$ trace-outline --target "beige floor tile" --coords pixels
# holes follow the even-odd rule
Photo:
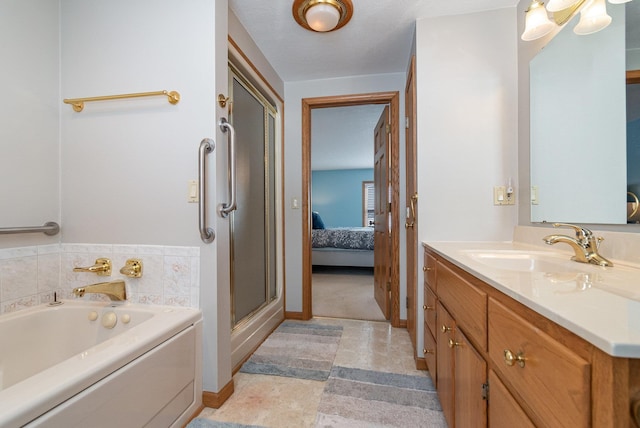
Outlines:
[[[322,392],[326,382],[253,374],[237,373],[234,377],[235,392],[220,409],[204,409],[199,416],[215,420],[268,427],[287,428],[313,427]],[[411,342],[406,329],[392,328],[388,322],[365,321],[330,318],[315,318],[308,322],[322,324],[343,326],[343,333],[333,365],[394,373],[414,375],[428,375],[423,371],[416,370]]]

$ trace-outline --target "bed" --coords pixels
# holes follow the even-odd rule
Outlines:
[[[312,244],[312,265],[317,266],[339,266],[370,267],[374,267],[374,229],[371,227],[351,227],[325,228],[319,216],[314,211],[313,215]]]

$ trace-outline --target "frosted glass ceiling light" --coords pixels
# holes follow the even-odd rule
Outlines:
[[[569,8],[574,5],[577,1],[578,0],[549,0],[548,5],[547,3],[546,9],[550,12],[556,12],[564,10]]]
[[[587,3],[581,11],[579,23],[576,26],[573,31],[579,35],[588,35],[599,31],[607,27],[611,23],[612,19],[607,13],[605,0],[592,0]]]
[[[612,4],[621,4],[626,3],[632,1],[630,0],[607,0]]]
[[[544,36],[550,32],[555,26],[549,19],[547,15],[547,11],[543,6],[545,4],[537,0],[533,0],[526,12],[525,19],[525,29],[521,37],[525,41],[529,41],[537,39]]]
[[[353,11],[351,0],[295,0],[292,9],[293,16],[298,24],[309,30],[319,32],[328,32],[336,30],[345,25],[351,18]]]
[[[333,6],[328,4],[316,4],[308,9],[305,14],[305,18],[309,26],[316,31],[324,32],[334,29],[338,22],[340,17],[340,11]]]

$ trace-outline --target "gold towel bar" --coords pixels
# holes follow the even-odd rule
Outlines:
[[[119,99],[153,96],[168,96],[168,102],[175,105],[180,101],[180,94],[176,91],[171,91],[163,90],[163,91],[136,93],[115,95],[92,97],[69,99],[64,99],[63,102],[72,105],[74,111],[81,112],[84,107],[84,102],[99,101]]]

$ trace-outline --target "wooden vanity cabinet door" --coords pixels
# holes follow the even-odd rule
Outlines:
[[[425,287],[424,299],[425,303],[424,310],[424,316],[425,322],[432,335],[435,337],[437,333],[437,320],[436,305],[437,299],[436,294],[432,291],[430,287]]]
[[[494,372],[490,369],[489,374],[489,398],[490,402],[489,411],[489,423],[492,428],[535,428],[535,426],[531,421]]]
[[[591,426],[591,365],[572,351],[494,299],[489,298],[489,355],[506,386],[526,403],[530,418],[540,427],[558,428],[562,427],[575,428]],[[513,355],[524,359],[523,367],[517,361],[512,365],[507,364],[505,353],[508,349]]]
[[[454,353],[454,366],[455,426],[460,427],[466,427],[483,428],[487,426],[487,401],[483,396],[483,386],[487,381],[487,364],[482,357],[474,348],[459,328],[455,332],[453,345]]]
[[[437,349],[436,341],[425,324],[424,329],[424,347],[423,351],[428,370],[433,382],[435,387],[438,388],[437,379],[437,359],[436,355]]]
[[[438,384],[437,389],[438,396],[444,415],[449,427],[455,427],[454,413],[455,411],[454,404],[454,362],[453,349],[449,347],[449,339],[452,339],[455,331],[455,322],[439,301],[437,304],[437,312],[438,326],[436,350],[437,366],[437,380]]]

